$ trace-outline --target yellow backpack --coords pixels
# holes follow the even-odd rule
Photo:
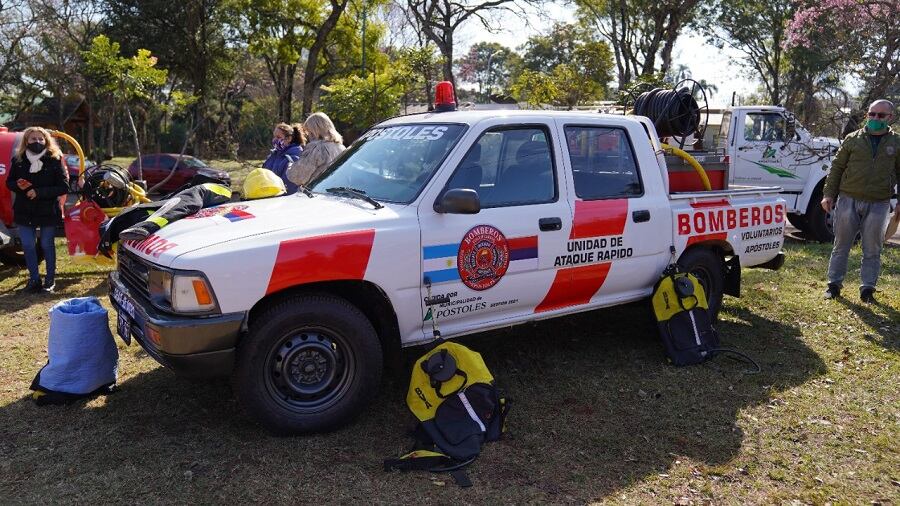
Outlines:
[[[463,345],[439,339],[436,345],[414,363],[406,403],[419,421],[413,433],[417,443],[412,451],[396,459],[387,459],[384,463],[385,470],[424,470],[435,472],[460,470],[477,458],[483,443],[500,439],[505,431],[504,423],[510,404],[500,393],[489,370],[480,354]],[[452,475],[462,487],[472,485],[465,474],[456,472]]]

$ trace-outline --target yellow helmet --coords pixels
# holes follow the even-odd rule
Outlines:
[[[286,193],[286,187],[282,179],[270,170],[263,168],[256,168],[251,171],[244,180],[243,189],[243,196],[247,199],[255,199],[271,197],[282,195]]]

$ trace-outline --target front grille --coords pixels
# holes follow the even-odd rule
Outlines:
[[[149,300],[150,296],[149,289],[149,267],[142,260],[123,248],[119,248],[118,255],[118,270],[121,281],[137,294],[141,295]]]

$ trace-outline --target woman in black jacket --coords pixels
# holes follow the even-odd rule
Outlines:
[[[23,133],[22,141],[15,151],[6,185],[15,195],[13,206],[14,221],[17,226],[25,255],[26,263],[30,276],[24,290],[30,292],[52,292],[55,286],[55,253],[54,240],[57,228],[64,225],[58,197],[67,193],[66,173],[60,149],[47,130],[39,127],[29,127]],[[40,240],[46,262],[46,276],[42,286],[38,268],[38,257],[36,249],[36,237],[40,228]]]

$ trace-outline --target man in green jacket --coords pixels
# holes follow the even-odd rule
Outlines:
[[[881,266],[881,253],[890,210],[890,200],[895,193],[895,187],[900,177],[900,136],[888,126],[893,118],[894,105],[889,100],[877,100],[869,106],[865,127],[846,136],[836,156],[827,179],[821,204],[827,213],[834,210],[833,217],[835,238],[827,275],[829,284],[824,297],[830,299],[839,296],[846,271],[849,251],[857,235],[861,235],[862,258],[860,296],[862,302],[875,303],[874,293]],[[900,205],[894,212],[900,214]]]

